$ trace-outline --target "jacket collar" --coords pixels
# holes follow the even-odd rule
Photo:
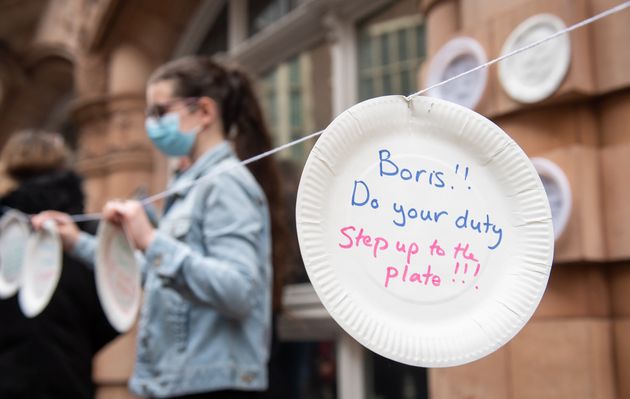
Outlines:
[[[196,180],[212,171],[219,163],[228,158],[235,157],[235,155],[228,141],[223,141],[210,149],[205,153],[188,169],[175,178],[171,185],[171,186],[175,191],[174,196],[182,197],[186,195],[194,185]],[[182,187],[179,189],[176,187]]]

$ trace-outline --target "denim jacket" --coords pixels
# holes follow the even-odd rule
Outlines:
[[[240,165],[229,144],[225,142],[210,150],[174,181],[171,187],[182,187],[167,203],[168,210],[161,221],[154,239],[145,252],[143,264],[144,297],[140,315],[135,368],[130,383],[132,392],[149,397],[165,397],[225,389],[264,390],[267,386],[267,366],[271,328],[271,243],[269,214],[264,193],[248,170]],[[94,260],[95,244],[94,237],[83,234],[72,252],[80,258]],[[199,184],[186,187],[189,182],[223,167],[228,171],[202,180]]]

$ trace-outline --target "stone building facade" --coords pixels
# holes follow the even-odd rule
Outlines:
[[[106,200],[162,191],[169,176],[169,162],[153,149],[144,132],[145,81],[153,69],[169,59],[192,53],[216,54],[245,66],[258,81],[277,145],[325,127],[336,115],[363,98],[385,94],[407,94],[425,86],[428,66],[439,49],[455,36],[471,36],[483,46],[490,60],[500,55],[502,45],[514,27],[532,14],[553,13],[570,25],[622,2],[618,0],[345,0],[201,0],[171,1],[137,0],[0,0],[0,145],[18,128],[37,127],[62,131],[76,150],[76,165],[85,178],[89,211],[99,211]],[[568,178],[574,202],[566,229],[556,243],[553,269],[546,293],[533,319],[508,345],[486,358],[462,367],[428,370],[428,393],[430,398],[630,398],[630,287],[630,192],[625,181],[630,164],[630,54],[626,43],[630,35],[630,14],[628,10],[571,33],[571,65],[561,85],[548,99],[529,105],[514,100],[503,90],[495,67],[490,67],[487,85],[476,110],[498,124],[532,157],[544,157],[558,164]],[[306,284],[287,287],[285,315],[279,319],[286,340],[331,340],[337,342],[337,398],[379,398],[378,388],[373,382],[376,366],[369,353],[336,328]],[[98,399],[132,397],[124,387],[133,365],[134,331],[130,332],[100,353],[96,360],[95,379],[99,387]],[[300,170],[309,146],[282,156],[289,168]],[[383,54],[394,45],[401,49],[382,60],[364,58],[364,49],[379,49]],[[422,397],[418,383],[407,383],[406,397]],[[400,373],[426,373],[406,369]]]
[[[495,68],[490,69],[487,89],[477,109],[500,126],[532,157],[545,157],[559,165],[568,178],[573,196],[573,206],[565,232],[556,242],[553,268],[546,293],[532,320],[507,346],[487,358],[469,365],[451,369],[431,370],[430,379],[432,398],[629,398],[630,392],[627,377],[630,372],[630,354],[627,341],[630,336],[628,288],[630,283],[628,209],[630,193],[625,187],[624,171],[628,162],[630,131],[626,125],[630,116],[630,52],[623,49],[622,39],[630,35],[630,17],[626,11],[571,33],[571,63],[563,83],[550,98],[536,104],[522,104],[511,99],[502,88]],[[451,38],[458,35],[473,36],[485,47],[490,60],[501,55],[501,47],[509,34],[520,22],[535,14],[552,13],[563,19],[568,26],[621,3],[617,1],[581,0],[575,1],[553,0],[543,2],[524,0],[481,2],[445,0],[421,2],[421,10],[426,16],[429,57]]]

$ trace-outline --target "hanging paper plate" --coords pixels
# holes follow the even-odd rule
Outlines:
[[[515,100],[524,103],[532,103],[540,101],[552,95],[561,85],[568,71],[571,60],[571,46],[568,34],[564,34],[528,50],[499,62],[499,79],[507,94]],[[527,19],[517,26],[504,43],[501,53],[503,55],[554,34],[566,28],[561,18],[551,14],[538,14]]]
[[[561,168],[551,160],[545,158],[538,157],[530,159],[536,169],[540,177],[546,192],[550,205],[554,230],[554,236],[557,241],[564,232],[569,221],[572,207],[572,194],[570,184],[567,177]]]
[[[18,296],[19,305],[24,315],[28,317],[35,317],[45,309],[54,293],[60,278],[62,270],[62,252],[61,243],[55,223],[51,221],[44,224],[43,228],[38,232],[31,234],[26,244],[26,251],[22,275],[22,284]]]
[[[550,271],[553,249],[553,235],[550,209],[541,181],[527,156],[501,129],[482,116],[461,106],[435,98],[389,96],[369,100],[350,108],[333,121],[311,151],[299,185],[296,212],[299,243],[309,277],[322,303],[341,327],[364,346],[388,358],[411,365],[437,367],[460,365],[488,355],[510,340],[529,320],[543,295]]]
[[[25,252],[25,245],[30,234],[30,229],[28,219],[22,214],[11,210],[6,212],[0,221],[0,298],[7,298],[15,294],[20,286],[22,271],[23,260]]]
[[[122,228],[102,220],[99,227],[97,255],[95,269],[95,275],[97,292],[106,315],[112,326],[120,332],[128,331],[135,321],[140,302],[140,270],[134,255],[134,249]]]
[[[457,37],[447,42],[432,58],[428,71],[427,86],[432,86],[484,64],[488,61],[484,50],[480,43],[471,37]],[[488,71],[486,67],[475,72],[433,89],[429,92],[430,96],[444,99],[474,109],[482,97],[486,86]]]

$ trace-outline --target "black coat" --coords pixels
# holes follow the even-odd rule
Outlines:
[[[93,398],[94,386],[92,382],[92,356],[117,334],[106,320],[97,297],[93,273],[87,267],[71,257],[64,255],[62,273],[56,290],[49,304],[42,313],[30,320],[21,313],[16,296],[0,301],[0,398],[5,399],[19,398],[30,399],[57,398]],[[74,172],[64,171],[23,181],[17,189],[0,199],[0,206],[9,207],[31,214],[50,209],[58,210],[73,214],[82,213],[84,200],[80,179]]]

